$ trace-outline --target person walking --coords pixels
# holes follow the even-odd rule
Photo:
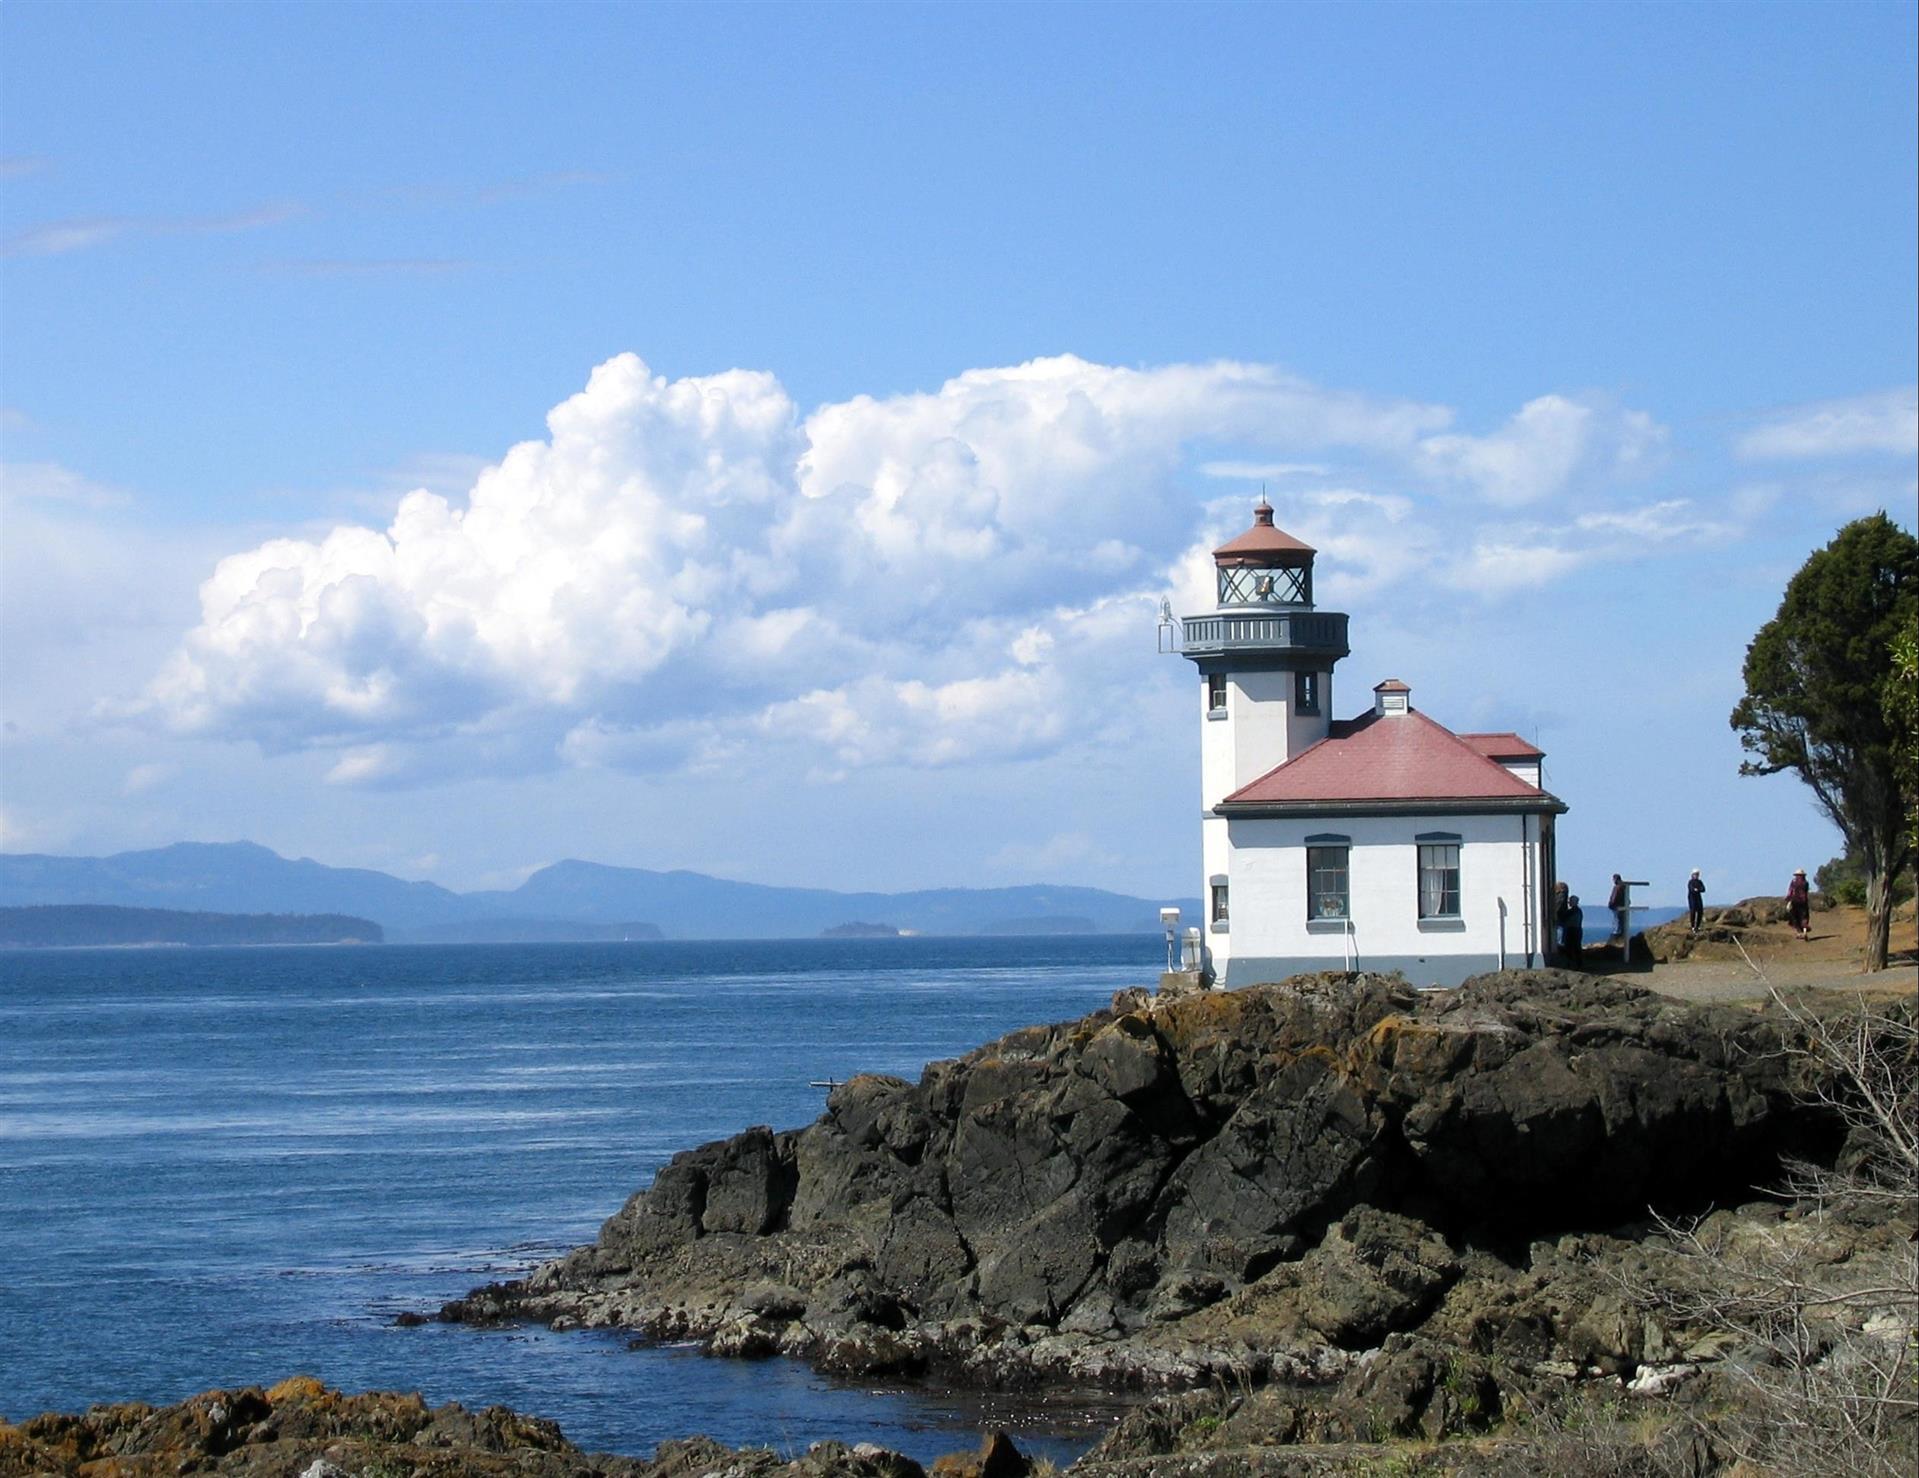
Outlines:
[[[1686,890],[1686,895],[1690,932],[1696,934],[1701,930],[1703,917],[1703,902],[1705,890],[1700,870],[1696,868],[1691,871]]]
[[[1624,945],[1629,939],[1629,904],[1630,890],[1618,872],[1612,875],[1612,886],[1607,905],[1614,918],[1614,936]]]
[[[1786,892],[1788,923],[1802,941],[1809,940],[1809,890],[1805,870],[1800,868],[1795,870]]]
[[[1577,896],[1568,894],[1558,911],[1557,919],[1561,934],[1561,952],[1568,968],[1583,971],[1583,913]]]

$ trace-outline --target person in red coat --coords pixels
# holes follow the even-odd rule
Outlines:
[[[1809,939],[1809,891],[1805,869],[1796,869],[1786,891],[1788,922],[1801,940]]]

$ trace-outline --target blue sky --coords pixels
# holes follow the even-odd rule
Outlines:
[[[1334,681],[1342,713],[1390,674],[1441,722],[1536,736],[1566,801],[1562,867],[1587,892],[1617,867],[1674,899],[1692,865],[1724,896],[1773,889],[1838,846],[1795,781],[1741,779],[1728,726],[1744,647],[1800,561],[1849,518],[1883,507],[1911,527],[1915,501],[1915,33],[1911,6],[65,6],[15,2],[0,10],[0,846],[78,853],[226,837],[463,886],[503,885],[560,856],[854,887],[1071,880],[1160,895],[1197,887],[1197,733],[1191,669],[1152,651],[1157,598],[1197,608],[1206,547],[1239,529],[1262,482],[1286,525],[1321,548],[1321,600],[1352,613],[1355,650]]]

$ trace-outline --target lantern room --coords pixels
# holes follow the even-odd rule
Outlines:
[[[1254,524],[1249,530],[1213,551],[1217,572],[1218,607],[1223,610],[1247,607],[1312,607],[1312,568],[1315,550],[1276,527],[1272,506],[1262,497],[1254,510]]]

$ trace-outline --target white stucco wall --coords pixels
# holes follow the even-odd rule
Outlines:
[[[1354,957],[1361,968],[1402,968],[1416,984],[1455,982],[1462,972],[1447,962],[1470,960],[1474,968],[1491,968],[1503,954],[1509,965],[1542,964],[1544,942],[1539,936],[1538,817],[1501,815],[1251,819],[1227,820],[1221,841],[1211,840],[1219,818],[1207,821],[1206,865],[1208,878],[1223,871],[1229,878],[1231,915],[1226,936],[1209,932],[1217,959],[1241,964],[1238,970],[1214,969],[1229,984],[1251,983],[1252,972],[1344,967]],[[1350,928],[1306,920],[1306,836],[1323,834],[1350,836],[1349,869]],[[1453,832],[1461,837],[1459,922],[1422,921],[1418,917],[1417,834]]]
[[[1230,792],[1252,782],[1290,757],[1289,736],[1293,674],[1283,670],[1261,670],[1232,673],[1229,677],[1230,724],[1233,731],[1234,759]]]
[[[1230,918],[1224,930],[1214,927],[1211,917],[1211,884],[1216,877],[1226,876],[1229,886],[1229,905],[1236,908],[1237,898],[1232,896],[1228,828],[1229,823],[1223,818],[1207,814],[1202,821],[1202,906],[1206,916],[1201,920],[1203,939],[1209,954],[1209,964],[1217,979],[1226,980],[1232,952],[1233,937]]]
[[[1220,714],[1210,709],[1206,676],[1202,673],[1199,685],[1199,705],[1201,732],[1201,810],[1208,811],[1235,788],[1231,781],[1234,768],[1231,686],[1228,682],[1228,707]]]
[[[1321,701],[1319,714],[1299,714],[1294,707],[1294,673],[1286,670],[1253,670],[1227,674],[1227,706],[1222,717],[1210,708],[1206,679],[1200,678],[1200,694],[1202,806],[1207,809],[1327,736],[1330,712],[1330,674],[1321,675]]]

